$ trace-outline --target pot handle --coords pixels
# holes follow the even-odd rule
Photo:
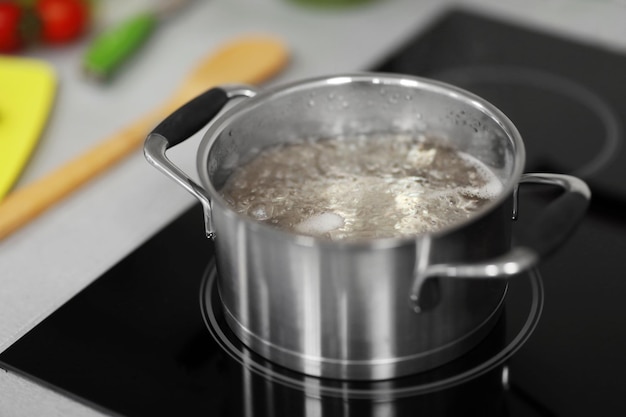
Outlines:
[[[206,236],[213,239],[215,234],[212,221],[211,210],[211,203],[208,195],[202,187],[190,178],[179,168],[168,159],[165,152],[170,148],[183,142],[195,134],[212,120],[226,105],[232,99],[240,97],[253,97],[258,93],[252,87],[239,85],[211,88],[180,107],[155,127],[147,136],[144,143],[144,154],[148,162],[160,171],[180,185],[197,198],[203,206]]]
[[[438,277],[463,278],[505,278],[527,270],[536,265],[540,259],[550,254],[568,238],[585,215],[591,196],[589,188],[585,182],[576,177],[560,174],[531,173],[522,175],[519,184],[528,183],[555,185],[562,188],[566,191],[549,205],[541,215],[528,227],[518,233],[516,245],[507,253],[498,257],[484,261],[468,264],[428,264],[431,240],[429,235],[417,241],[416,250],[418,262],[415,267],[413,284],[410,297],[414,308],[418,312],[427,309],[437,303],[437,292],[435,288],[424,291],[424,284],[429,278]],[[517,215],[518,187],[514,191],[514,207],[513,220]]]

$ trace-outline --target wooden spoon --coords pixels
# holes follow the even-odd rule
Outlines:
[[[192,71],[179,88],[166,103],[76,158],[70,161],[44,177],[12,192],[0,204],[0,239],[4,238],[40,214],[48,208],[88,181],[104,171],[141,146],[146,136],[157,123],[193,97],[214,86],[231,83],[257,84],[271,77],[284,67],[288,60],[288,54],[285,45],[273,38],[257,37],[250,37],[236,40],[224,46],[206,58]]]

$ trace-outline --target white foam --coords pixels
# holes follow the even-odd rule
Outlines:
[[[467,191],[479,198],[487,200],[495,198],[501,194],[503,189],[502,183],[493,171],[473,156],[463,152],[459,152],[459,156],[474,167],[478,171],[480,172],[481,176],[485,183],[478,187],[468,187]]]
[[[324,234],[344,226],[344,218],[336,213],[327,212],[315,215],[296,225],[295,229],[302,233],[319,235]]]

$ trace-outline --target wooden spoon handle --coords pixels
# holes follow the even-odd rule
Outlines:
[[[107,169],[138,148],[142,142],[146,134],[158,120],[152,113],[135,122],[130,126],[71,160],[45,176],[10,193],[0,204],[0,239],[9,235],[81,186]]]
[[[51,173],[10,193],[0,204],[0,240],[23,226],[85,183],[104,171],[141,146],[146,136],[155,125],[189,99],[218,83],[229,82],[256,83],[268,78],[276,73],[285,63],[284,55],[279,49],[283,47],[275,42],[268,43],[260,40],[244,40],[234,43],[219,51],[211,58],[200,65],[183,84],[178,92],[166,104],[151,112],[89,150],[63,165]],[[277,53],[263,58],[264,44]]]

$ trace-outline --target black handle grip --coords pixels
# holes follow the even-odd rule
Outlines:
[[[589,205],[589,198],[577,191],[567,191],[542,211],[542,214],[527,227],[521,229],[517,235],[518,244],[533,250],[541,257],[547,256],[556,249],[571,235],[583,218]]]
[[[157,134],[165,138],[168,144],[168,148],[177,145],[193,135],[213,119],[226,104],[229,98],[226,92],[220,87],[210,89],[183,105],[154,128],[151,134]]]

